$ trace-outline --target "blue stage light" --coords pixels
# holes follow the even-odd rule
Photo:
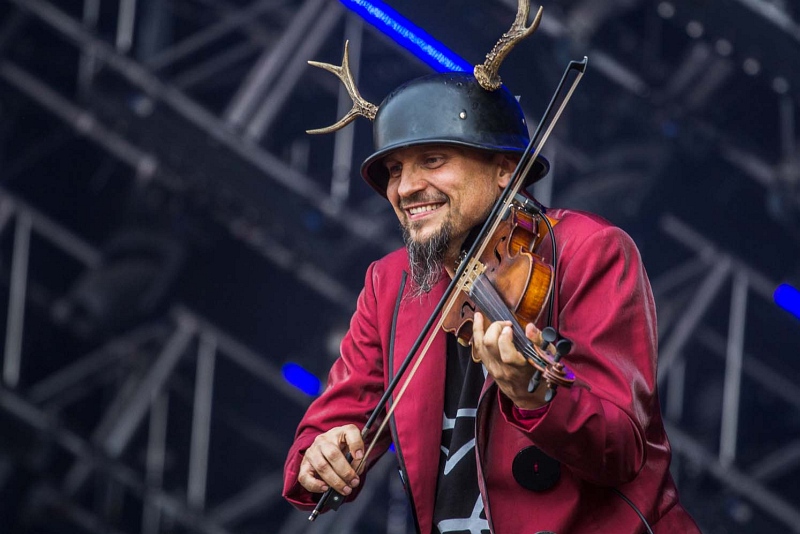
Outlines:
[[[393,9],[379,0],[341,0],[342,4],[402,46],[438,72],[465,71],[471,71],[473,67],[424,31],[403,17]]]
[[[322,390],[322,383],[317,377],[298,364],[289,362],[283,365],[282,372],[284,379],[290,384],[310,396],[316,396],[320,394]]]
[[[781,284],[776,289],[773,296],[775,303],[799,319],[800,319],[800,290],[788,284]]]

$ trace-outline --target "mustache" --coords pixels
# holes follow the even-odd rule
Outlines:
[[[399,204],[402,209],[404,209],[410,205],[428,203],[445,203],[448,201],[448,197],[444,193],[437,195],[420,191],[409,196],[401,200]]]

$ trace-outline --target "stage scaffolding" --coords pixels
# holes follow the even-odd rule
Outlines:
[[[247,532],[413,532],[391,454],[378,464],[358,501],[311,524],[280,499],[283,460],[298,416],[311,400],[281,379],[280,355],[258,352],[180,302],[171,302],[166,313],[145,320],[32,381],[24,373],[48,358],[25,346],[26,319],[34,307],[55,318],[58,296],[33,274],[31,246],[50,247],[71,264],[90,271],[103,265],[102,250],[10,191],[0,189],[0,235],[9,241],[8,292],[0,406],[7,420],[32,433],[27,444],[46,449],[54,461],[31,462],[32,483],[23,501],[28,522],[47,515],[46,528],[56,528],[60,521],[74,532],[200,532],[217,534]],[[0,25],[0,83],[44,110],[129,169],[137,181],[156,184],[176,195],[205,187],[213,197],[223,187],[213,182],[196,183],[193,175],[131,131],[90,101],[99,71],[109,72],[139,93],[145,106],[167,110],[188,129],[213,142],[214,149],[249,170],[234,192],[237,210],[211,210],[211,218],[236,239],[347,316],[353,309],[358,289],[344,274],[349,260],[377,257],[399,245],[389,207],[353,193],[354,129],[338,131],[328,153],[330,172],[322,179],[302,167],[304,146],[293,146],[301,157],[273,153],[265,145],[307,69],[305,61],[335,47],[337,57],[344,37],[350,40],[351,63],[357,75],[366,43],[391,50],[402,74],[424,70],[334,0],[232,2],[175,0],[170,8],[212,13],[191,32],[140,60],[132,54],[135,28],[148,2],[120,0],[112,37],[102,29],[100,0],[87,0],[71,13],[46,0],[10,0],[9,16]],[[760,350],[747,340],[776,337],[769,321],[752,321],[754,305],[769,305],[778,282],[674,214],[660,216],[657,237],[679,251],[673,264],[659,266],[652,278],[659,313],[660,343],[659,383],[665,420],[675,455],[674,473],[683,494],[699,500],[686,506],[704,507],[703,490],[737,497],[738,506],[755,510],[786,531],[800,532],[799,494],[788,492],[785,480],[800,471],[800,442],[789,437],[800,417],[800,391],[794,366],[782,366],[771,345]],[[2,52],[32,21],[77,51],[74,94],[68,94],[26,66],[5,57]],[[341,253],[339,268],[285,240],[279,229],[283,199],[317,210],[339,231],[340,240],[327,245]],[[768,188],[780,180],[778,165],[705,127],[707,136],[719,139],[719,154],[743,175]],[[640,99],[653,93],[645,79],[599,48],[592,56],[602,77]],[[236,72],[240,82],[225,106],[212,110],[193,95],[196,85]],[[246,451],[253,463],[251,476],[228,478],[223,495],[211,491],[210,477],[226,477],[226,457],[214,446]],[[754,419],[773,419],[780,439],[758,449],[748,429]],[[63,415],[98,398],[104,399],[84,424],[74,425]],[[238,390],[253,389],[270,399],[262,411],[235,401]],[[542,30],[553,40],[569,32],[569,19],[547,17]],[[338,94],[338,117],[351,107],[345,91],[320,80],[318,89]],[[185,464],[181,480],[165,480],[165,464],[183,457]],[[784,28],[789,22],[757,2],[742,2]],[[793,104],[786,99],[782,127],[793,140]],[[243,215],[250,210],[275,210],[275,221],[253,221]],[[698,362],[717,388],[695,379]],[[704,529],[715,528],[713,515],[697,515]],[[8,460],[0,464],[0,483],[14,467]],[[566,136],[552,140],[558,151],[570,146]],[[781,415],[760,411],[766,397]],[[258,19],[267,13],[278,23],[268,29]],[[299,241],[320,243],[328,238],[309,235]],[[136,508],[134,521],[118,512]],[[219,380],[221,368],[237,380]],[[229,38],[227,47],[211,46]],[[506,1],[510,14],[517,3]]]

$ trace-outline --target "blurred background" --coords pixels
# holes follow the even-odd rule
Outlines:
[[[394,214],[359,178],[358,165],[371,151],[371,126],[363,118],[334,135],[308,136],[304,130],[331,125],[352,106],[335,75],[307,66],[309,58],[339,65],[346,38],[361,94],[377,105],[396,85],[436,69],[400,34],[478,64],[515,17],[514,0],[440,0],[436,2],[323,0],[0,0],[0,326],[4,345],[0,391],[0,533],[413,533],[391,453],[379,463],[358,501],[309,525],[305,514],[292,509],[280,497],[283,461],[299,419],[337,353],[368,264],[402,243]],[[552,163],[551,176],[533,191],[545,204],[599,212],[631,234],[641,249],[655,292],[659,313],[661,402],[674,452],[673,471],[685,506],[707,533],[800,532],[800,311],[790,312],[800,281],[800,154],[797,128],[800,100],[800,7],[795,0],[544,0],[544,19],[538,32],[511,52],[499,74],[536,125],[569,60],[589,58],[587,73],[544,152]]]

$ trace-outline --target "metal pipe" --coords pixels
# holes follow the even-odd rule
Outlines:
[[[355,128],[343,128],[336,131],[334,143],[334,155],[332,169],[331,196],[334,201],[344,205],[349,197],[351,177],[351,167],[353,156]],[[349,13],[346,18],[345,38],[349,43],[351,73],[356,84],[358,83],[361,60],[361,54],[364,30],[362,18]],[[339,88],[337,111],[337,117],[342,117],[348,112],[352,105],[352,99],[343,83]]]
[[[117,32],[115,44],[117,52],[121,54],[127,54],[130,50],[132,45],[136,11],[136,0],[120,0],[117,23]]]
[[[661,217],[660,229],[679,242],[711,261],[716,255],[723,254],[712,242],[698,232],[670,214],[666,214]],[[747,273],[751,289],[769,301],[773,300],[773,292],[778,285],[737,257],[725,252],[725,256],[731,259],[733,267],[737,270],[742,270]]]
[[[261,0],[229,15],[224,15],[220,21],[207,27],[201,31],[199,31],[152,56],[144,61],[145,66],[153,70],[159,70],[185,57],[242,26],[251,23],[265,11],[275,7],[275,0]]]
[[[187,492],[187,500],[191,509],[202,510],[205,504],[211,422],[215,358],[217,343],[215,338],[207,332],[203,332],[200,336],[200,342],[197,360],[190,452],[189,459],[189,468]]]
[[[207,518],[188,509],[179,501],[164,491],[148,488],[135,472],[117,460],[102,456],[95,447],[86,442],[82,437],[68,430],[63,423],[27,401],[22,396],[0,386],[0,408],[28,425],[33,429],[51,438],[53,443],[75,456],[77,460],[107,474],[125,486],[141,499],[158,507],[190,530],[206,534],[231,534],[229,531]]]
[[[248,121],[243,118],[240,125],[245,127],[245,135],[249,140],[257,141],[261,139],[268,130],[290,96],[299,79],[308,70],[307,59],[315,56],[336,25],[343,12],[342,6],[336,2],[331,2],[326,6],[322,6],[315,17],[315,24],[308,28],[308,33],[289,61],[284,65],[281,73],[272,84],[273,88],[270,92],[263,91],[263,96],[254,105],[252,118]]]
[[[162,393],[154,400],[150,414],[148,434],[148,442],[146,456],[146,482],[148,488],[162,490],[164,473],[166,454],[166,440],[168,424],[169,398],[168,393]],[[145,501],[143,505],[142,534],[158,534],[160,530],[160,509]]]
[[[114,426],[104,441],[103,446],[104,451],[111,457],[118,457],[125,447],[144,416],[151,402],[162,390],[167,380],[179,361],[196,331],[196,325],[186,317],[178,322],[178,327],[163,349],[123,411],[116,420]]]
[[[266,384],[271,386],[301,407],[307,407],[311,399],[300,391],[288,385],[282,378],[281,371],[261,356],[257,354],[198,315],[179,305],[173,310],[172,315],[177,318],[185,317],[195,322],[198,330],[216,338],[218,352],[246,370],[250,376],[261,380]]]
[[[323,9],[327,0],[306,0],[301,7],[277,44],[270,51],[265,51],[250,72],[230,103],[223,116],[226,123],[238,127],[244,126],[252,115],[272,82],[284,74],[281,71],[286,62],[295,55],[298,45],[303,42],[309,37],[308,28]]]
[[[322,213],[338,223],[354,236],[374,244],[388,252],[395,249],[397,244],[395,240],[387,240],[377,225],[351,211],[340,213],[339,206],[311,179],[288,166],[278,158],[251,143],[245,143],[230,131],[224,123],[172,86],[167,86],[134,61],[118,54],[105,43],[93,37],[68,16],[43,0],[10,0],[15,4],[27,10],[79,46],[96,49],[98,58],[133,84],[155,98],[159,99],[210,136],[259,169],[276,182],[308,201]]]
[[[730,466],[735,462],[738,437],[739,404],[741,387],[742,368],[744,353],[744,334],[746,322],[748,282],[746,273],[740,272],[734,275],[732,299],[730,313],[725,376],[724,381],[719,455],[721,465]]]
[[[14,388],[18,385],[20,376],[22,343],[23,337],[25,303],[27,284],[27,274],[32,224],[32,220],[29,214],[23,212],[17,215],[12,262],[5,349],[3,365],[3,381],[6,386]]]
[[[658,365],[658,384],[661,385],[666,376],[666,372],[678,357],[680,352],[688,341],[690,337],[701,321],[704,314],[715,298],[731,270],[731,260],[726,256],[722,256],[706,277],[687,307],[686,313],[680,318],[662,350],[660,351]]]
[[[800,511],[797,507],[766,487],[758,481],[735,468],[723,466],[715,456],[706,451],[704,447],[677,427],[665,422],[666,428],[673,450],[692,459],[696,466],[708,473],[723,483],[731,490],[752,502],[774,518],[784,524],[790,532],[800,533]]]
[[[283,470],[277,470],[261,478],[213,509],[209,515],[213,521],[221,525],[232,527],[245,518],[254,513],[260,512],[269,501],[274,499],[276,495],[279,495],[283,486]]]

